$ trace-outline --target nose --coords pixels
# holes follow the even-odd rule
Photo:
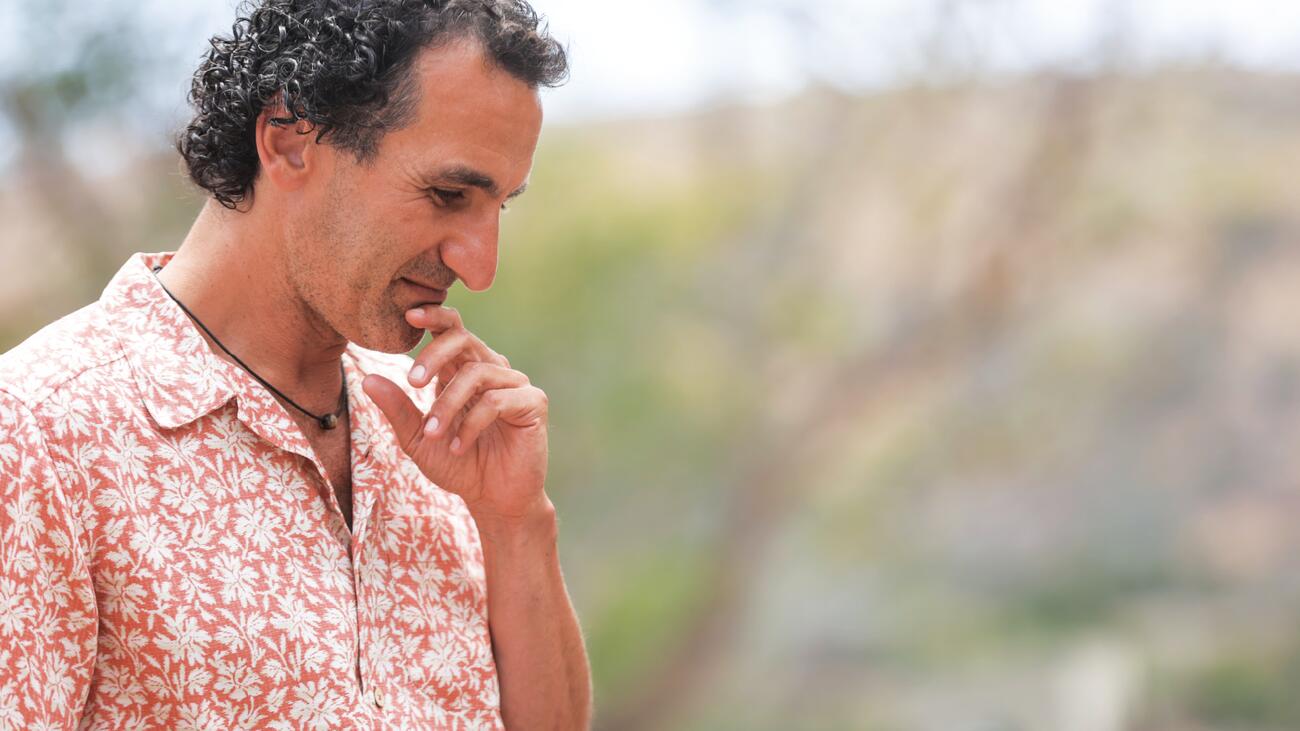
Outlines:
[[[494,280],[497,264],[500,213],[498,209],[487,215],[464,221],[450,237],[443,242],[440,253],[443,263],[454,271],[469,291],[483,291],[488,289]]]

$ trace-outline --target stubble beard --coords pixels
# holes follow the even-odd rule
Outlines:
[[[362,347],[387,353],[404,354],[416,347],[422,338],[425,331],[406,322],[405,311],[397,304],[393,291],[396,283],[390,282],[382,297],[382,309],[386,311],[370,322],[376,325],[377,337],[374,344],[359,343]]]
[[[349,271],[354,263],[346,254],[350,252],[381,250],[393,247],[377,246],[369,238],[372,234],[345,217],[347,194],[342,187],[333,187],[328,198],[328,205],[321,210],[308,237],[299,237],[307,246],[318,247],[325,241],[333,254],[311,259],[313,266],[321,267],[321,271],[292,270],[293,285],[301,302],[310,310],[315,319],[347,341],[366,349],[389,353],[407,353],[419,343],[424,331],[409,325],[405,320],[404,310],[396,303],[395,280],[376,290],[366,288],[365,267],[360,272]],[[317,283],[343,279],[337,293],[321,289]],[[344,301],[330,301],[336,296]],[[344,312],[338,307],[345,304]]]
[[[379,292],[373,294],[360,289],[348,291],[362,305],[354,315],[343,315],[348,321],[328,322],[333,318],[325,317],[330,326],[349,341],[365,349],[394,354],[405,354],[417,345],[425,332],[408,324],[405,320],[405,311],[397,304],[391,284]]]

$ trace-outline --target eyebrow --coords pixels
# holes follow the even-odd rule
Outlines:
[[[485,173],[464,165],[456,165],[440,171],[435,176],[436,180],[482,189],[491,196],[499,195],[499,187],[495,180]],[[507,199],[513,199],[524,193],[527,187],[526,182],[507,195]]]

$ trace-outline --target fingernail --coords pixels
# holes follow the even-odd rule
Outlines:
[[[409,371],[409,380],[414,383],[422,381],[426,373],[425,367],[421,365],[416,365]]]
[[[425,434],[432,436],[437,431],[439,424],[437,417],[430,417],[425,426]]]
[[[458,436],[451,441],[450,447],[452,451],[456,451],[460,445],[460,440]]]

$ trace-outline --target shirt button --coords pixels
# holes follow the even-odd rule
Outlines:
[[[380,690],[375,690],[373,694],[374,700],[376,707],[382,709],[385,704],[385,698],[383,692]]]

